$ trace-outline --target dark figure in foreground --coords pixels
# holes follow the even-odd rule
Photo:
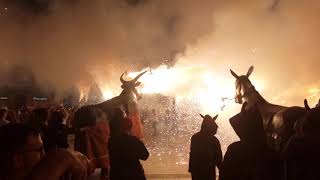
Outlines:
[[[281,176],[281,171],[282,165],[280,159],[275,151],[270,150],[266,142],[266,138],[263,127],[263,121],[259,111],[255,105],[250,110],[246,110],[246,102],[242,107],[242,109],[240,113],[230,119],[230,123],[233,128],[240,139],[240,141],[231,144],[228,148],[223,161],[219,174],[219,179],[222,180],[279,180]]]
[[[149,157],[149,153],[142,141],[141,141],[136,137],[131,135],[132,127],[132,122],[129,118],[125,118],[121,120],[121,126],[120,131],[116,134],[112,134],[108,144],[109,145],[110,163],[110,180],[144,180],[146,179],[143,168],[139,160],[145,160]]]
[[[67,149],[69,147],[68,142],[67,135],[68,137],[69,130],[67,126],[63,124],[64,119],[66,118],[64,114],[60,111],[56,111],[52,112],[48,121],[48,126],[47,135],[44,140],[45,140],[45,149],[47,153],[50,150],[58,148],[63,148]]]
[[[189,171],[192,176],[192,180],[216,180],[216,175],[215,168],[218,167],[219,169],[222,162],[222,156],[221,147],[219,141],[215,136],[218,127],[215,121],[218,116],[212,117],[208,115],[204,116],[201,115],[203,119],[200,132],[193,135],[191,139],[190,157],[189,164]]]
[[[320,153],[320,106],[316,106],[315,108],[310,108],[307,101],[305,99],[305,108],[307,112],[306,116],[302,122],[301,134],[291,139],[286,152],[287,158],[287,165],[288,180],[299,180],[303,179],[314,180],[319,180],[320,178],[319,168],[320,156],[319,151]]]
[[[247,103],[246,109],[250,109],[256,105],[259,110],[262,118],[266,136],[266,140],[269,147],[270,147],[278,152],[282,152],[287,145],[288,141],[294,134],[295,130],[294,131],[295,126],[305,114],[305,109],[301,107],[294,106],[290,107],[286,107],[272,104],[265,100],[255,88],[249,79],[249,78],[253,71],[253,66],[251,66],[248,71],[246,75],[238,76],[234,71],[230,70],[232,75],[236,78],[235,87],[236,85],[236,94],[235,101],[240,104]]]
[[[84,154],[88,158],[89,162],[89,166],[90,168],[89,173],[93,173],[95,169],[101,169],[100,174],[100,180],[108,179],[109,161],[107,145],[110,133],[105,114],[103,111],[97,108],[82,108],[76,112],[74,121],[75,137],[74,149]]]
[[[5,126],[0,129],[0,180],[7,180],[59,180],[63,175],[68,174],[74,180],[85,180],[87,177],[87,161],[86,157],[78,153],[74,153],[67,150],[57,149],[46,154],[44,152],[42,141],[39,133],[27,126],[22,124],[14,124],[12,123]]]

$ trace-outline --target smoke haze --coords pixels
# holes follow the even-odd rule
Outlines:
[[[212,0],[174,0],[51,0],[34,0],[30,1],[14,0],[1,0],[0,19],[0,61],[4,70],[15,64],[19,64],[31,69],[39,82],[51,83],[58,89],[62,89],[76,82],[97,80],[112,84],[118,83],[119,74],[125,70],[136,71],[146,67],[151,67],[155,68],[164,63],[174,67],[194,64],[201,65],[220,73],[225,78],[232,78],[229,74],[230,67],[240,74],[244,74],[251,64],[256,67],[252,76],[263,81],[264,89],[268,98],[273,100],[286,99],[283,103],[302,103],[302,98],[309,96],[308,89],[319,89],[319,62],[320,2],[316,0],[301,1],[297,0],[230,0],[226,1]]]
[[[315,0],[307,1],[292,0],[288,1],[284,0],[275,2],[276,1],[258,0],[249,0],[239,1],[233,0],[225,3],[213,13],[215,27],[214,31],[208,35],[200,38],[195,46],[190,46],[186,51],[185,56],[180,57],[180,63],[187,64],[194,62],[208,66],[214,71],[219,72],[227,79],[232,78],[229,72],[230,67],[239,74],[245,74],[250,65],[254,65],[255,69],[251,79],[259,79],[263,84],[263,93],[269,100],[287,105],[293,104],[302,105],[303,99],[307,97],[314,103],[317,101],[320,95],[316,94],[311,98],[312,93],[310,90],[320,89],[319,72],[320,55],[318,44],[320,40],[320,21],[317,20],[320,16],[320,2]]]
[[[174,56],[178,53],[183,53],[187,44],[195,42],[201,35],[211,32],[213,27],[212,13],[214,8],[215,0],[205,0],[200,3],[190,0],[178,0],[173,2],[169,0],[70,0],[33,0],[24,1],[20,0],[8,1],[2,0],[0,14],[0,37],[1,41],[0,50],[0,56],[2,67],[18,64],[26,67],[32,71],[40,82],[52,83],[56,87],[63,88],[80,80],[87,81],[94,79],[96,75],[103,76],[105,80],[118,79],[120,72],[137,70],[147,67],[156,67],[164,62],[171,66],[175,64]]]

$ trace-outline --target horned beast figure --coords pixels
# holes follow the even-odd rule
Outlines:
[[[143,134],[141,125],[140,121],[140,117],[138,107],[137,101],[142,98],[137,89],[136,88],[142,83],[138,81],[141,76],[147,72],[148,71],[145,71],[136,76],[135,78],[129,81],[125,80],[124,79],[124,73],[121,75],[120,80],[122,84],[121,87],[123,89],[120,95],[96,105],[90,105],[81,107],[78,111],[78,116],[76,116],[80,118],[75,118],[75,123],[79,126],[86,126],[86,124],[93,124],[84,121],[88,121],[80,116],[86,116],[80,112],[82,112],[87,113],[87,109],[98,108],[105,112],[109,119],[111,116],[112,118],[113,112],[116,108],[120,108],[124,110],[127,114],[127,118],[128,117],[132,120],[133,128],[133,135],[139,138],[143,138]]]
[[[252,73],[254,68],[251,66],[248,71],[246,75],[238,76],[235,72],[230,69],[231,74],[236,78],[235,87],[236,85],[236,93],[235,102],[240,104],[247,103],[246,109],[249,109],[255,106],[259,109],[263,120],[263,124],[266,135],[267,144],[273,149],[279,152],[283,150],[291,136],[296,132],[296,127],[302,120],[305,114],[305,109],[301,107],[293,106],[295,107],[286,107],[272,104],[266,101],[255,88],[249,79],[249,77]]]
[[[142,98],[141,94],[139,94],[138,90],[136,88],[142,84],[138,81],[140,77],[146,73],[148,71],[144,71],[136,76],[135,78],[129,81],[124,80],[124,77],[123,79],[124,74],[121,75],[120,80],[122,84],[121,87],[123,89],[120,95],[115,97],[111,99],[96,105],[96,107],[100,108],[101,109],[108,115],[110,115],[113,110],[118,107],[122,107],[126,112],[128,117],[132,120],[133,128],[132,126],[133,135],[139,138],[143,138],[143,134],[141,124],[137,101]]]

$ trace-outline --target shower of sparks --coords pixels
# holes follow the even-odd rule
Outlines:
[[[154,167],[155,163],[161,166],[163,169],[175,167],[186,172],[189,157],[190,139],[192,135],[199,130],[202,120],[198,113],[214,115],[219,114],[218,122],[219,128],[217,136],[220,140],[223,151],[225,152],[228,145],[239,139],[233,131],[227,119],[238,112],[234,100],[235,89],[234,84],[235,80],[231,75],[226,77],[213,71],[209,67],[199,66],[177,66],[170,68],[165,65],[163,65],[155,69],[146,68],[138,72],[127,72],[125,79],[130,80],[143,71],[148,71],[138,80],[142,83],[138,90],[146,96],[139,102],[145,135],[145,142],[151,154],[151,160],[145,163],[146,169]],[[108,83],[99,82],[103,94],[105,99],[109,99],[119,94],[118,89],[108,86]],[[147,97],[151,97],[157,93],[169,99],[174,99],[174,106],[161,102],[156,102],[156,100],[146,101]],[[263,90],[263,82],[253,78],[253,83],[258,90]],[[154,122],[157,123],[156,128],[159,133],[157,137],[153,135],[155,129]],[[152,115],[151,110],[156,109],[156,115]],[[169,109],[169,114],[166,113]]]
[[[234,96],[234,79],[231,77],[226,78],[222,77],[215,73],[204,67],[190,66],[192,67],[179,67],[169,68],[163,65],[158,68],[150,71],[150,70],[144,75],[140,79],[142,85],[140,91],[145,94],[159,93],[165,95],[174,97],[178,100],[185,99],[193,102],[199,105],[201,110],[205,113],[217,113],[224,109],[229,102]],[[132,78],[141,72],[149,69],[145,69],[139,72],[129,72],[128,77]],[[262,82],[258,81],[254,83],[256,87],[261,90],[261,83]]]
[[[320,89],[316,88],[312,88],[308,90],[309,97],[308,95],[307,99],[308,99],[310,104],[316,104],[320,102]]]
[[[309,89],[310,96],[308,97],[313,98],[319,96],[320,96],[320,89]]]

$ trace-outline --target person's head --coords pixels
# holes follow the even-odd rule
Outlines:
[[[1,128],[0,139],[0,172],[2,177],[7,178],[14,176],[18,177],[22,177],[29,173],[32,169],[42,158],[44,154],[43,148],[43,144],[40,136],[37,131],[32,129],[25,125],[21,124],[16,124],[12,123],[14,124],[9,124]]]
[[[5,108],[0,108],[0,119],[3,120],[7,118],[7,114],[8,110]]]
[[[121,132],[121,122],[126,116],[126,114],[122,108],[115,108],[112,112],[110,119],[109,117],[108,117],[110,124],[111,135],[117,135],[121,133],[120,130]]]
[[[80,108],[75,112],[73,122],[72,124],[74,128],[81,128],[87,126],[95,126],[96,124],[96,116],[93,110],[96,107],[92,106],[84,106]]]
[[[54,111],[52,112],[51,112],[48,122],[48,126],[51,127],[58,127],[62,125],[64,121],[65,116],[63,112],[59,111]]]
[[[249,109],[246,108],[248,104],[246,101],[242,106],[241,111],[241,112],[234,116],[229,119],[230,124],[242,142],[244,142],[257,145],[257,144],[264,145],[265,145],[266,139],[266,135],[265,130],[263,124],[263,119],[257,105],[256,104]]]
[[[33,121],[35,121],[41,124],[46,124],[47,122],[48,114],[48,110],[44,108],[36,108],[38,109],[34,109],[32,112],[31,116]]]
[[[203,122],[202,123],[200,132],[201,132],[211,135],[215,135],[217,132],[218,126],[215,121],[218,117],[218,115],[216,115],[216,116],[212,118],[210,115],[206,115],[204,116],[200,114],[200,116],[203,118]]]

